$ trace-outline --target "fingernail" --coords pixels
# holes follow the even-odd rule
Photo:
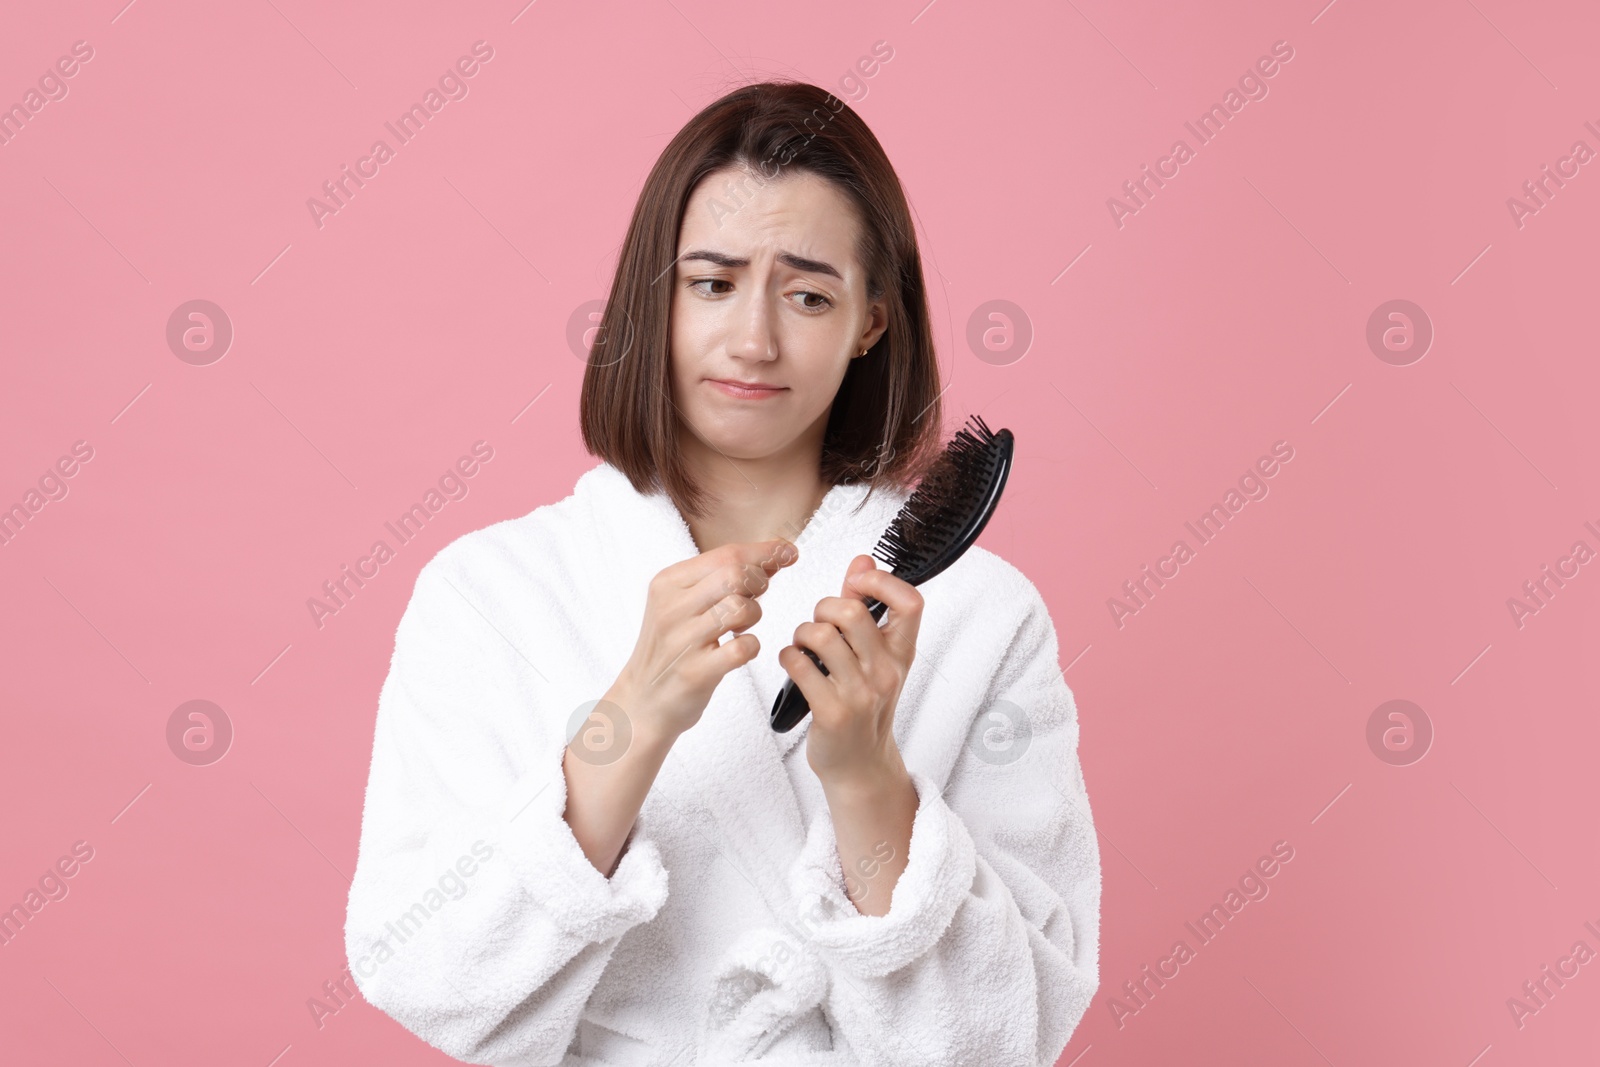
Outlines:
[[[780,563],[788,563],[795,559],[797,554],[796,548],[791,544],[786,543],[778,549],[777,558]]]

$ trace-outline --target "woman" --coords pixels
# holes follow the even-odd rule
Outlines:
[[[697,114],[664,151],[641,192],[582,384],[584,443],[602,459],[564,500],[458,538],[421,569],[382,691],[345,942],[364,997],[436,1047],[466,1062],[494,1064],[1053,1064],[1098,987],[1099,854],[1077,753],[1077,709],[1061,674],[1055,630],[1038,590],[1015,568],[981,547],[916,589],[876,566],[870,552],[938,448],[940,391],[914,230],[902,189],[877,140],[849,106],[809,84],[767,83],[737,90]],[[767,715],[783,681],[793,678],[813,710],[792,732],[773,733]],[[861,603],[869,595],[890,606],[880,629]]]

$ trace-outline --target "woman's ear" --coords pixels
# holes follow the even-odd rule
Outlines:
[[[886,300],[881,298],[869,304],[867,327],[861,336],[856,347],[855,358],[865,354],[886,333],[887,323]]]

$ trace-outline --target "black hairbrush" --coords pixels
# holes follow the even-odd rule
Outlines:
[[[1012,462],[1014,439],[1009,429],[993,431],[975,414],[947,445],[884,532],[872,554],[891,568],[894,575],[914,586],[936,576],[956,561],[976,540],[998,504]],[[771,710],[771,726],[775,732],[787,732],[799,723],[811,709],[806,698],[792,678],[786,681]],[[881,620],[888,606],[869,596],[864,600],[874,620]],[[830,673],[814,652],[801,648],[824,675]]]

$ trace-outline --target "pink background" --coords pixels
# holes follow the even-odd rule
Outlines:
[[[316,1024],[306,1002],[345,967],[341,935],[380,684],[417,569],[454,536],[564,497],[589,465],[575,428],[582,364],[565,341],[573,311],[604,293],[641,179],[667,140],[704,103],[762,74],[804,78],[853,98],[901,173],[920,225],[952,426],[970,412],[1018,434],[1019,464],[985,544],[1027,572],[1049,600],[1082,721],[1082,758],[1104,853],[1102,988],[1061,1063],[1579,1064],[1599,1052],[1600,962],[1590,962],[1519,1028],[1506,1002],[1600,925],[1595,712],[1600,563],[1590,562],[1519,628],[1506,602],[1580,540],[1600,551],[1593,309],[1600,164],[1591,162],[1519,228],[1505,202],[1600,124],[1593,7],[1567,2],[1277,3],[746,5],[671,2],[402,5],[111,3],[12,6],[0,44],[0,104],[17,100],[80,39],[94,55],[1,151],[0,506],[10,507],[81,439],[94,455],[0,552],[4,697],[2,905],[17,901],[79,840],[95,854],[0,955],[0,1041],[8,1064],[443,1063],[445,1058],[360,1001]],[[305,604],[480,439],[495,455],[429,526],[319,630]],[[482,39],[495,54],[428,126],[319,229],[305,205],[456,61]],[[1220,535],[1119,628],[1106,602],[1157,558],[1277,440],[1295,452]],[[1117,1019],[1112,999],[1175,941],[1279,840],[1295,858],[1137,1013]],[[194,698],[219,704],[237,731],[226,757],[205,767],[179,761],[165,739],[173,709]],[[191,366],[166,344],[168,317],[194,298],[216,302],[236,332],[220,361]],[[1435,731],[1425,759],[1393,766],[1367,745],[1367,719],[1389,699],[1414,701]],[[1392,366],[1366,343],[1368,317],[1394,298],[1420,305],[1436,334],[1421,360]],[[1295,52],[1210,145],[1184,130],[1279,40]],[[1106,202],[1182,136],[1196,155],[1119,229]],[[973,313],[1000,298],[1032,323],[1032,347],[977,355],[966,340]],[[850,95],[840,81],[881,39],[894,56]]]

